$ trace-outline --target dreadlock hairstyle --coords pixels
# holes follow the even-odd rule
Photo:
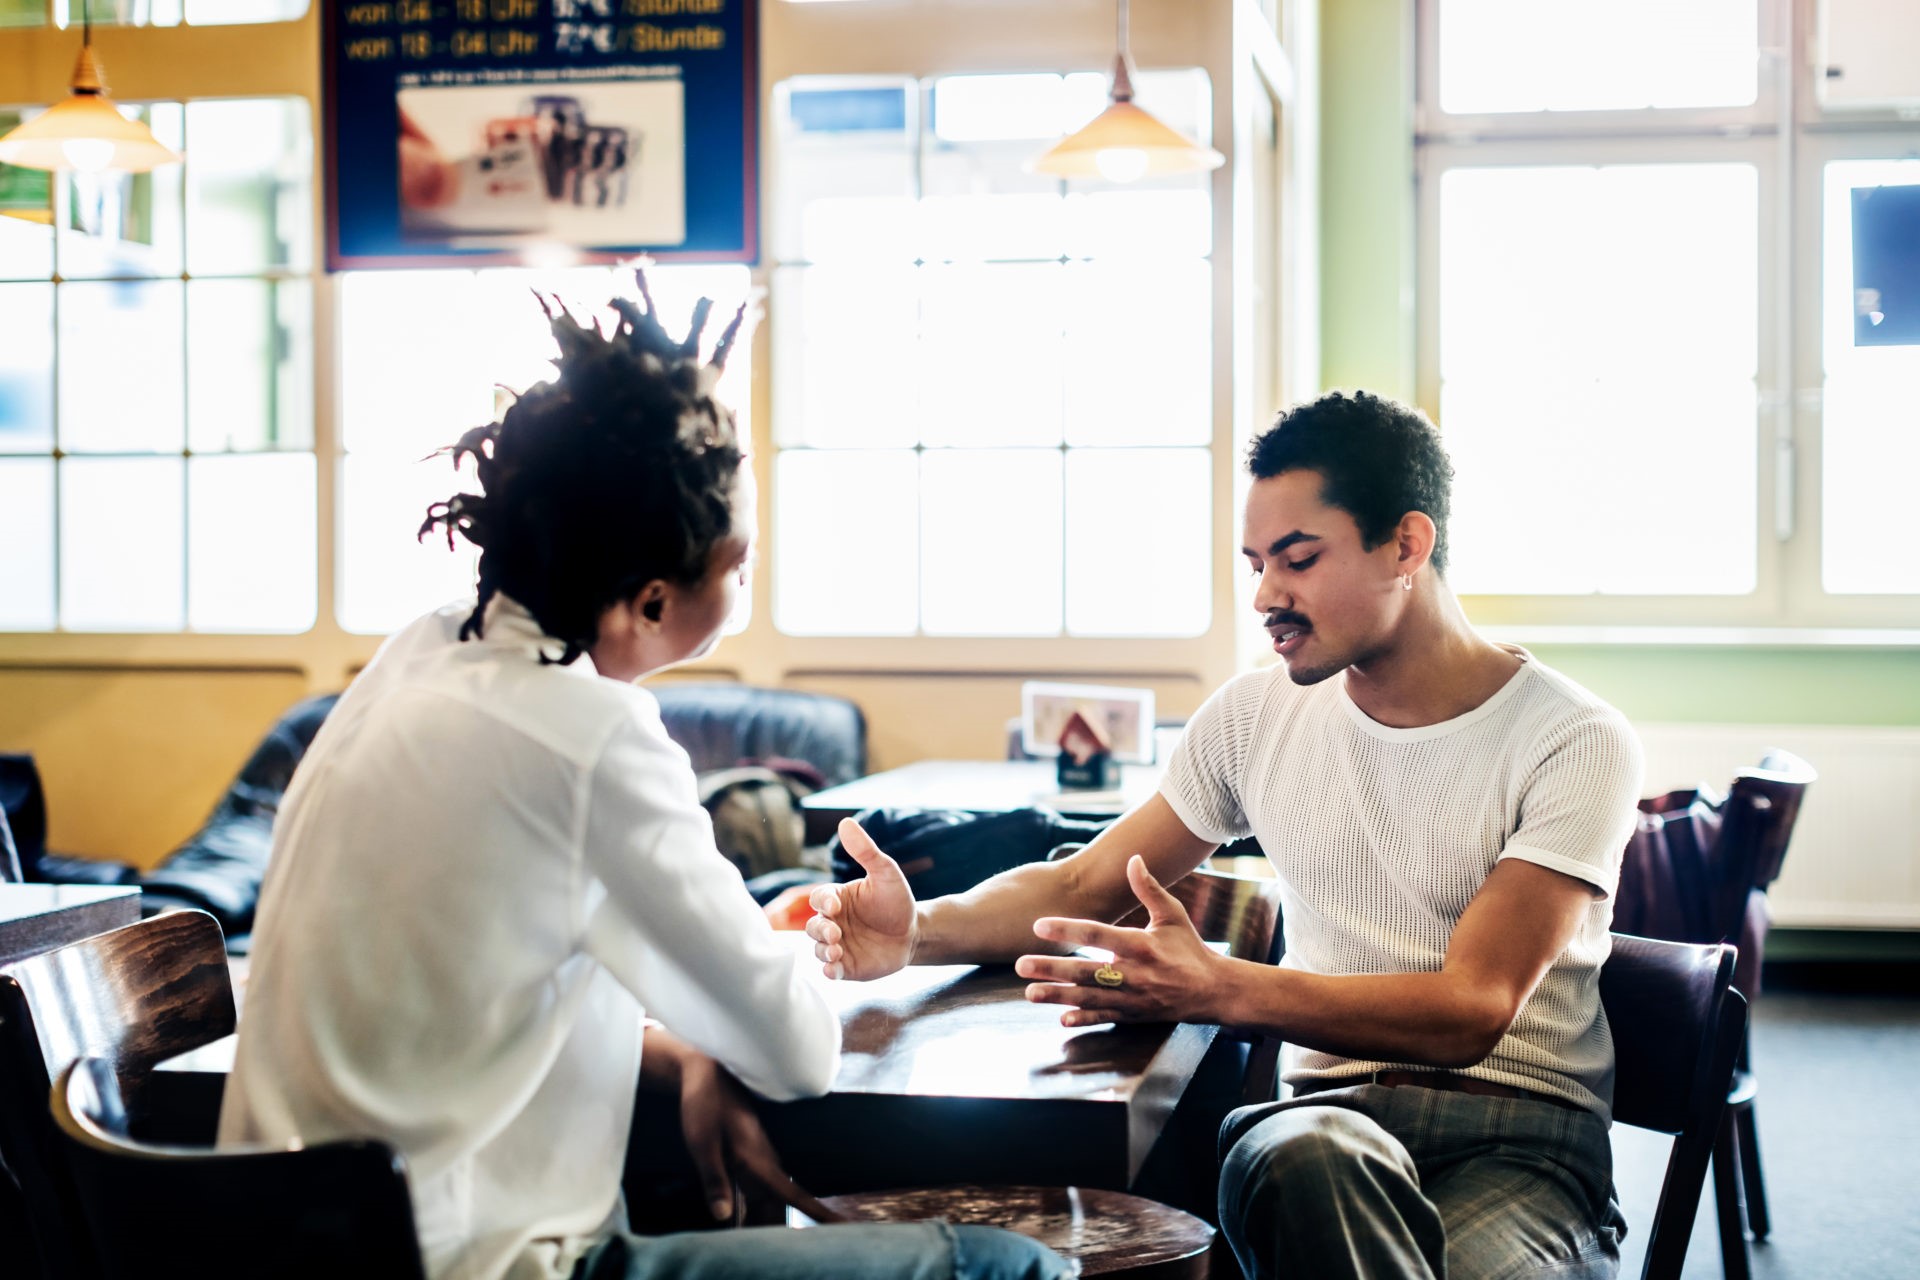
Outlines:
[[[440,528],[453,548],[455,530],[480,549],[477,605],[460,629],[460,639],[482,635],[484,610],[500,590],[529,610],[545,632],[565,643],[557,659],[542,653],[541,661],[568,665],[596,642],[599,617],[612,605],[632,598],[652,579],[690,586],[705,577],[714,546],[732,531],[732,503],[742,458],[732,412],[711,396],[745,319],[745,304],[734,314],[706,365],[698,359],[699,341],[713,303],[699,299],[686,338],[672,339],[660,322],[643,272],[635,271],[644,308],[622,297],[610,301],[617,320],[610,333],[579,324],[556,298],[537,297],[559,345],[556,376],[521,395],[497,422],[470,430],[439,454],[473,458],[483,494],[458,493],[429,507],[418,538]]]

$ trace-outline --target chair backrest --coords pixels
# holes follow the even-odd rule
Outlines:
[[[1765,891],[1779,875],[1807,788],[1818,775],[1803,759],[1776,749],[1766,754],[1758,766],[1738,772],[1722,807],[1723,823],[1716,851],[1723,881],[1739,899],[1726,907],[1721,919],[1735,929],[1745,909],[1745,890]]]
[[[729,768],[748,760],[779,758],[803,761],[817,769],[829,785],[841,785],[867,773],[866,722],[858,704],[837,695],[727,683],[658,682],[647,685],[657,700],[667,734],[687,752],[696,771]]]
[[[1203,865],[1168,886],[1169,892],[1183,904],[1203,940],[1227,943],[1230,956],[1262,963],[1277,963],[1285,946],[1280,930],[1280,882],[1274,877],[1244,877],[1211,870]],[[1241,1083],[1241,1102],[1247,1105],[1270,1100],[1275,1096],[1281,1040],[1272,1035],[1236,1033],[1250,1042]],[[1134,928],[1145,924],[1145,908],[1137,908],[1118,922]]]
[[[1676,943],[1614,934],[1611,956],[1600,972],[1601,997],[1612,1033],[1616,1062],[1613,1115],[1617,1122],[1676,1135],[1653,1221],[1643,1273],[1646,1280],[1670,1280],[1680,1274],[1734,1065],[1746,1028],[1747,1003],[1731,986],[1736,952],[1729,945]]]
[[[233,1032],[235,1012],[223,939],[217,923],[201,912],[177,912],[150,919],[9,964],[0,971],[0,1156],[19,1180],[50,1275],[84,1277],[97,1274],[68,1170],[61,1159],[47,1100],[53,1080],[80,1056],[99,1057],[116,1073],[141,1122],[140,1087],[153,1063]],[[199,1125],[210,1140],[212,1116]]]
[[[0,808],[0,883],[19,882],[22,878],[22,871],[13,837],[5,813],[4,808]]]
[[[1227,942],[1230,956],[1262,963],[1275,963],[1281,886],[1277,879],[1237,876],[1200,867],[1167,886],[1170,893],[1183,904],[1201,937],[1210,942]],[[1138,928],[1147,920],[1144,907],[1137,907],[1117,923]]]
[[[155,1276],[269,1276],[298,1280],[352,1276],[359,1280],[424,1280],[404,1164],[391,1148],[374,1141],[339,1141],[295,1149],[219,1149],[163,1147],[129,1139],[112,1066],[92,1057],[67,1066],[51,1095],[51,1115],[78,1193],[104,1280],[142,1280]]]

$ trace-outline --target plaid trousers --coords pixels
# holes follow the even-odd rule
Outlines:
[[[1220,1224],[1249,1278],[1403,1277],[1502,1280],[1514,1277],[1612,1278],[1618,1273],[1618,1246],[1627,1229],[1613,1194],[1611,1150],[1605,1120],[1592,1113],[1533,1099],[1503,1099],[1413,1087],[1363,1084],[1240,1109],[1229,1115],[1221,1131]]]

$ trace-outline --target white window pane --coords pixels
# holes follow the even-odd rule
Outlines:
[[[149,282],[67,283],[58,287],[60,445],[72,452],[179,451],[184,442],[183,329],[182,281],[166,280]]]
[[[1066,440],[1071,445],[1155,445],[1206,444],[1212,437],[1211,265],[1203,259],[1171,263],[1077,264],[1067,267],[1067,315]]]
[[[188,568],[188,626],[196,631],[295,632],[307,630],[315,621],[317,592],[316,479],[312,454],[193,458],[189,461]]]
[[[0,459],[0,630],[51,630],[55,622],[53,461],[44,458]]]
[[[938,194],[930,192],[921,203],[919,212],[922,235],[921,256],[934,261],[1032,260],[1061,257],[1065,246],[1064,198],[1057,192]]]
[[[1758,0],[1439,0],[1439,93],[1442,110],[1453,113],[1637,109],[1744,105],[1756,100],[1758,53]]]
[[[48,283],[0,284],[0,453],[50,450],[53,440],[53,380],[54,354],[53,331],[54,286]],[[12,220],[0,216],[0,228]]]
[[[306,281],[228,280],[193,280],[187,284],[188,438],[195,452],[310,448],[312,443],[311,292]]]
[[[1920,467],[1920,411],[1914,403],[1914,388],[1920,385],[1920,346],[1856,346],[1851,192],[1857,187],[1920,185],[1920,160],[1858,160],[1827,164],[1823,181],[1823,351],[1825,379],[1822,413],[1822,578],[1826,591],[1844,594],[1920,593],[1920,562],[1905,551],[1907,515],[1911,508],[1912,477]]]
[[[183,458],[66,459],[59,466],[60,512],[59,520],[61,624],[68,629],[110,631],[177,630],[183,625],[184,547]]]
[[[1149,257],[1161,258],[1204,257],[1212,251],[1211,198],[1203,186],[1165,189],[1122,188],[1072,194],[1065,199],[1066,257]]]
[[[1754,387],[1749,380],[1692,378],[1683,373],[1661,377],[1594,377],[1578,384],[1521,376],[1449,382],[1443,385],[1440,422],[1456,473],[1449,541],[1448,580],[1462,594],[1745,594],[1757,581],[1756,537],[1757,429]]]
[[[912,255],[919,91],[912,80],[858,81],[827,77],[802,77],[779,85],[775,98],[776,146],[770,159],[775,193],[770,231],[775,258],[788,262]]]
[[[243,24],[288,21],[300,18],[308,11],[309,0],[184,0],[184,18],[189,25],[202,26],[224,24]]]
[[[915,630],[919,592],[919,475],[916,455],[912,451],[832,452],[791,451],[777,456],[774,495],[773,609],[776,627],[788,634],[830,635],[909,634]]]
[[[341,359],[343,367],[340,423],[345,448],[352,453],[377,453],[394,460],[414,460],[455,441],[467,430],[493,419],[493,378],[484,366],[482,342],[461,319],[475,315],[480,296],[473,276],[464,272],[350,272],[339,277]]]
[[[932,96],[932,136],[944,142],[969,142],[1048,139],[1078,127],[1076,107],[1085,105],[1070,99],[1064,77],[1054,74],[951,75],[935,81]]]
[[[1005,264],[973,267],[931,267],[923,270],[922,339],[920,380],[922,429],[927,444],[971,447],[1058,444],[1062,438],[1063,374],[1062,295],[1066,269],[1060,264]]]
[[[1054,635],[1062,629],[1062,454],[1057,450],[964,450],[923,454],[921,617],[923,630],[933,635]]]
[[[194,101],[186,105],[187,270],[194,275],[229,274],[283,268],[303,271],[310,265],[312,180],[311,129],[306,102],[298,97]]]
[[[57,248],[59,272],[68,279],[136,275],[177,276],[183,265],[184,227],[182,212],[183,165],[171,164],[141,174],[69,172],[60,176],[62,208]],[[178,151],[184,147],[184,109],[178,102],[143,104],[119,103],[122,115],[146,121],[158,140]]]
[[[397,461],[381,456],[343,458],[339,501],[340,523],[336,613],[343,629],[359,634],[382,634],[397,630],[418,616],[449,601],[471,597],[475,590],[478,550],[456,533],[452,552],[438,529],[419,541],[416,536],[431,504],[461,491],[478,492],[470,460],[458,475],[443,457],[420,462]]]
[[[1757,175],[1748,164],[1452,169],[1441,178],[1439,303],[1442,425],[1458,472],[1451,578],[1463,593],[1741,594],[1753,590],[1756,572]],[[1599,538],[1562,538],[1552,532],[1584,523],[1607,532]]]
[[[1066,625],[1070,634],[1092,636],[1192,636],[1204,633],[1210,624],[1213,555],[1211,522],[1212,458],[1205,449],[1179,450],[1070,450],[1066,456]]]
[[[1758,190],[1756,170],[1745,164],[1680,164],[1591,167],[1448,169],[1441,181],[1439,273],[1441,377],[1489,377],[1517,367],[1576,380],[1590,369],[1659,366],[1752,376],[1757,364]]]
[[[773,286],[773,310],[775,429],[782,447],[875,448],[910,446],[920,440],[917,369],[918,269],[911,266],[838,266],[777,269]]]

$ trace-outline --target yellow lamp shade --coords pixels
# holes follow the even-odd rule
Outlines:
[[[52,107],[0,138],[0,163],[56,171],[74,170],[143,172],[181,160],[180,155],[157,140],[145,123],[125,118],[111,100],[97,93],[82,91]]]
[[[1116,100],[1085,126],[1028,163],[1030,171],[1064,177],[1098,177],[1119,183],[1143,177],[1211,170],[1224,164],[1224,156],[1214,149],[1194,143],[1130,101]]]

